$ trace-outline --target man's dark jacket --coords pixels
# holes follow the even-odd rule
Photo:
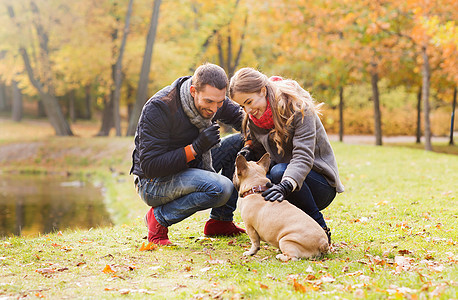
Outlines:
[[[143,177],[151,178],[172,175],[193,166],[197,166],[200,161],[200,156],[187,164],[184,147],[192,143],[199,136],[199,130],[189,120],[182,108],[180,97],[180,88],[182,83],[187,80],[190,76],[178,78],[171,85],[162,89],[149,99],[144,106],[138,123],[135,138],[135,148],[133,152],[133,164],[131,169],[131,173]],[[243,117],[243,109],[226,97],[223,103],[214,116],[213,121],[218,120],[231,126],[238,131],[240,131]]]

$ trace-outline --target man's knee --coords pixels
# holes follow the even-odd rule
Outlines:
[[[219,207],[225,205],[230,198],[233,192],[234,188],[234,187],[232,183],[229,179],[223,176],[220,177],[222,178],[218,181],[217,186],[216,192],[213,196],[212,207]]]

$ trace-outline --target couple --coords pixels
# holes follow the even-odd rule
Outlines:
[[[263,195],[266,201],[281,201],[286,198],[313,218],[326,232],[330,243],[330,232],[320,211],[330,204],[337,193],[344,192],[340,181],[335,158],[324,128],[318,116],[320,106],[315,103],[308,92],[303,89],[294,80],[284,80],[280,77],[268,77],[252,68],[242,68],[232,77],[228,89],[228,79],[224,70],[219,66],[207,63],[197,68],[193,76],[182,77],[153,95],[144,106],[137,127],[131,172],[137,192],[143,201],[151,207],[145,217],[148,229],[148,241],[156,244],[165,245],[171,244],[168,235],[168,227],[183,220],[198,211],[211,208],[210,217],[203,228],[206,236],[232,236],[241,234],[246,231],[232,223],[238,195],[231,181],[235,168],[234,163],[237,155],[243,155],[249,160],[257,160],[267,151],[273,160],[268,175],[273,184]],[[217,121],[230,125],[244,134],[234,134],[221,139]],[[230,99],[226,96],[227,89]]]

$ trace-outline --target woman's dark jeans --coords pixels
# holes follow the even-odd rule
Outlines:
[[[320,210],[325,209],[332,202],[336,195],[336,189],[330,185],[322,175],[312,170],[311,170],[307,176],[300,190],[294,192],[287,196],[287,200],[305,212],[315,220],[321,227],[326,227],[326,223]],[[288,165],[287,163],[281,163],[273,166],[268,173],[268,177],[274,184],[278,184],[282,179],[284,173]]]

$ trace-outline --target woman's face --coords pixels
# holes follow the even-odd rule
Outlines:
[[[257,119],[258,119],[263,115],[266,110],[267,106],[266,93],[266,89],[264,86],[259,93],[234,93],[232,100],[239,104],[243,108],[247,114],[251,115]]]

